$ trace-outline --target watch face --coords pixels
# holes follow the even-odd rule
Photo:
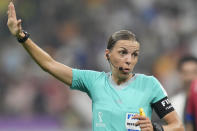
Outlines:
[[[22,38],[17,37],[17,39],[19,43],[23,43],[29,38],[30,34],[25,31],[22,32],[26,35]]]

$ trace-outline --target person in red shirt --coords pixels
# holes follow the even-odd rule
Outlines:
[[[195,79],[191,84],[190,90],[189,93],[188,102],[187,100],[186,115],[185,119],[186,125],[186,130],[189,131],[196,131],[197,123],[197,79]]]

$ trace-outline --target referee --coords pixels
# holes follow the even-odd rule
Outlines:
[[[162,86],[156,78],[152,76],[147,76],[143,74],[135,74],[132,72],[138,60],[140,45],[136,39],[134,34],[126,30],[122,30],[114,33],[109,39],[106,51],[105,52],[105,57],[108,61],[111,67],[111,72],[107,73],[88,70],[73,69],[56,61],[49,55],[35,44],[29,37],[30,35],[26,32],[22,30],[21,24],[21,20],[17,20],[14,5],[11,1],[8,7],[8,20],[7,24],[10,31],[23,46],[41,68],[55,77],[59,80],[69,85],[71,89],[79,90],[85,92],[92,100],[92,108],[93,118],[92,125],[93,131],[168,131],[183,131],[184,129],[182,124],[177,114],[169,101],[166,93]],[[161,118],[166,121],[167,125],[160,125],[157,123],[153,123],[150,121],[153,108]],[[143,108],[145,115],[139,115],[139,108]]]

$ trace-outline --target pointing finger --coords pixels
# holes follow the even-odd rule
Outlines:
[[[10,10],[9,10],[11,14],[11,17],[16,18],[16,14],[14,5],[11,1],[10,3],[9,7],[10,5]]]
[[[145,120],[148,119],[144,116],[136,115],[131,118],[135,119]]]

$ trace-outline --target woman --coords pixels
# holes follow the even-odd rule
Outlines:
[[[17,20],[14,6],[12,2],[8,5],[8,27],[12,35],[16,36],[18,40],[32,57],[39,65],[42,69],[68,85],[73,89],[81,90],[89,95],[93,103],[93,119],[92,126],[94,131],[127,131],[136,130],[151,131],[155,130],[158,131],[166,130],[164,131],[180,131],[184,130],[182,124],[173,108],[167,98],[167,96],[164,90],[158,81],[152,76],[148,76],[141,74],[133,74],[132,71],[138,60],[140,45],[136,40],[135,37],[131,32],[124,30],[114,33],[110,38],[105,52],[105,56],[111,67],[111,73],[100,72],[84,70],[73,69],[58,62],[53,59],[45,52],[40,48],[29,38],[29,34],[23,31],[21,25],[21,20]],[[151,119],[152,108],[154,108],[160,117],[164,119],[167,123],[167,125],[163,126],[156,123],[151,123],[150,117]],[[144,109],[146,116],[138,115],[141,107]]]

